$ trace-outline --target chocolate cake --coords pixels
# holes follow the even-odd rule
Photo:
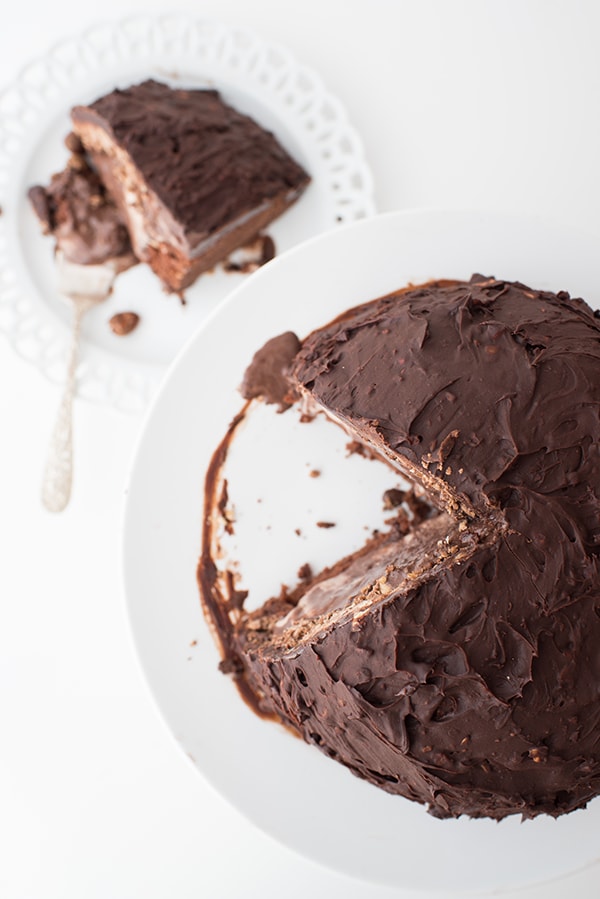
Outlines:
[[[96,173],[88,165],[81,146],[74,142],[72,135],[67,138],[67,145],[73,151],[65,170],[52,176],[49,187],[37,185],[29,189],[28,196],[44,232],[54,236],[57,248],[68,262],[84,265],[112,262],[118,272],[136,263],[124,219]]]
[[[212,556],[208,522],[199,572],[204,604],[222,646],[226,669],[233,672],[244,694],[263,713],[277,718],[355,774],[388,791],[424,803],[437,817],[560,814],[585,806],[600,790],[600,324],[583,300],[476,275],[470,282],[437,282],[409,288],[354,308],[307,337],[293,360],[279,356],[278,373],[314,411],[318,409],[407,477],[428,498],[433,514],[373,540],[358,552],[251,613],[226,602]],[[226,455],[227,440],[216,454],[207,484],[213,483]]]
[[[149,264],[170,291],[180,291],[238,247],[244,245],[299,197],[310,178],[271,134],[224,102],[217,91],[173,89],[152,79],[124,90],[115,90],[88,106],[76,106],[72,111],[73,128],[126,222],[136,256]]]

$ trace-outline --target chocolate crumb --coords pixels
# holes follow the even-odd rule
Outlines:
[[[77,153],[72,153],[68,159],[66,168],[72,170],[73,172],[77,172],[81,173],[90,169],[84,156]]]
[[[42,226],[43,233],[49,234],[53,227],[53,218],[47,191],[41,185],[35,185],[28,190],[28,198],[34,211]]]
[[[406,494],[405,500],[414,520],[415,524],[419,523],[431,517],[434,511],[430,505],[425,501],[416,496],[414,490],[410,490]]]
[[[406,496],[406,492],[398,488],[390,488],[383,493],[383,505],[384,509],[388,510],[399,507],[405,500]]]
[[[73,154],[81,155],[84,154],[84,148],[82,143],[78,136],[74,132],[71,132],[65,137],[64,141],[65,147]]]
[[[309,563],[305,563],[298,569],[297,576],[299,580],[311,580],[313,576],[312,568]]]
[[[241,610],[248,595],[248,590],[238,590],[235,585],[236,574],[228,569],[224,574],[226,583],[227,597],[229,607],[237,611]]]
[[[243,665],[237,657],[231,657],[223,659],[219,664],[218,669],[224,674],[233,675],[238,677],[242,675],[244,670]]]
[[[323,521],[319,521],[315,523],[317,527],[322,528],[328,529],[336,526],[334,522]]]
[[[294,531],[294,532],[297,536],[301,536],[302,531],[301,530],[300,528],[296,528]]]
[[[399,536],[399,537],[404,536],[410,531],[410,521],[408,516],[404,509],[399,509],[395,517],[390,519],[387,519],[385,523],[391,526],[391,531]]]
[[[376,453],[364,444],[356,440],[352,440],[346,444],[347,455],[357,455],[367,459],[380,461]]]
[[[124,336],[129,334],[136,328],[140,321],[140,317],[137,313],[131,312],[123,312],[113,315],[109,320],[109,325],[114,334],[118,336]]]

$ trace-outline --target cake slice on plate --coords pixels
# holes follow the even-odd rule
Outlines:
[[[167,289],[176,292],[183,289],[235,249],[245,244],[296,200],[311,180],[302,167],[296,163],[271,133],[224,102],[217,91],[173,89],[152,79],[123,90],[115,90],[88,106],[76,106],[71,112],[74,131],[84,146],[95,169],[126,220],[135,255],[152,267]]]

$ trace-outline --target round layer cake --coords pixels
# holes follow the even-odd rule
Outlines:
[[[285,375],[291,388],[408,477],[427,496],[434,514],[374,541],[291,593],[246,614],[241,601],[227,618],[216,616],[215,580],[204,591],[205,606],[219,625],[228,665],[263,712],[274,714],[322,751],[385,790],[425,803],[437,817],[560,814],[582,807],[600,791],[600,324],[584,301],[476,275],[470,282],[438,282],[403,290],[353,309],[305,339]]]

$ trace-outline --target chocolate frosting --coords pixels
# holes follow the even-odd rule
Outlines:
[[[87,107],[79,106],[72,111],[73,123],[91,122],[104,128],[112,139],[129,154],[146,183],[184,228],[193,233],[212,233],[285,190],[296,190],[308,182],[308,175],[288,154],[271,133],[223,102],[217,91],[173,89],[152,79],[123,90],[116,89]]]
[[[349,587],[346,607],[335,592],[342,571],[356,578],[356,555],[340,562],[337,571],[320,576],[321,609],[302,607],[302,595],[316,589],[306,584],[294,598],[297,611],[272,603],[234,623],[235,645],[246,688],[251,688],[263,710],[274,713],[324,752],[383,789],[425,803],[437,817],[561,814],[583,806],[600,791],[600,584],[598,564],[600,537],[600,326],[589,307],[580,300],[478,275],[473,282],[436,283],[402,291],[356,308],[308,337],[296,357],[292,382],[357,437],[369,444],[421,485],[450,522],[436,561],[415,554],[409,574],[395,563],[400,543],[389,544],[389,564],[365,594]],[[414,527],[404,539],[426,545],[425,535],[440,519]]]
[[[293,332],[286,332],[269,340],[261,349],[256,352],[250,365],[245,373],[241,388],[242,396],[247,399],[260,398],[268,404],[278,404],[280,412],[290,407],[295,395],[290,396],[291,390],[289,380],[287,376],[292,363],[301,346],[299,339]]]

